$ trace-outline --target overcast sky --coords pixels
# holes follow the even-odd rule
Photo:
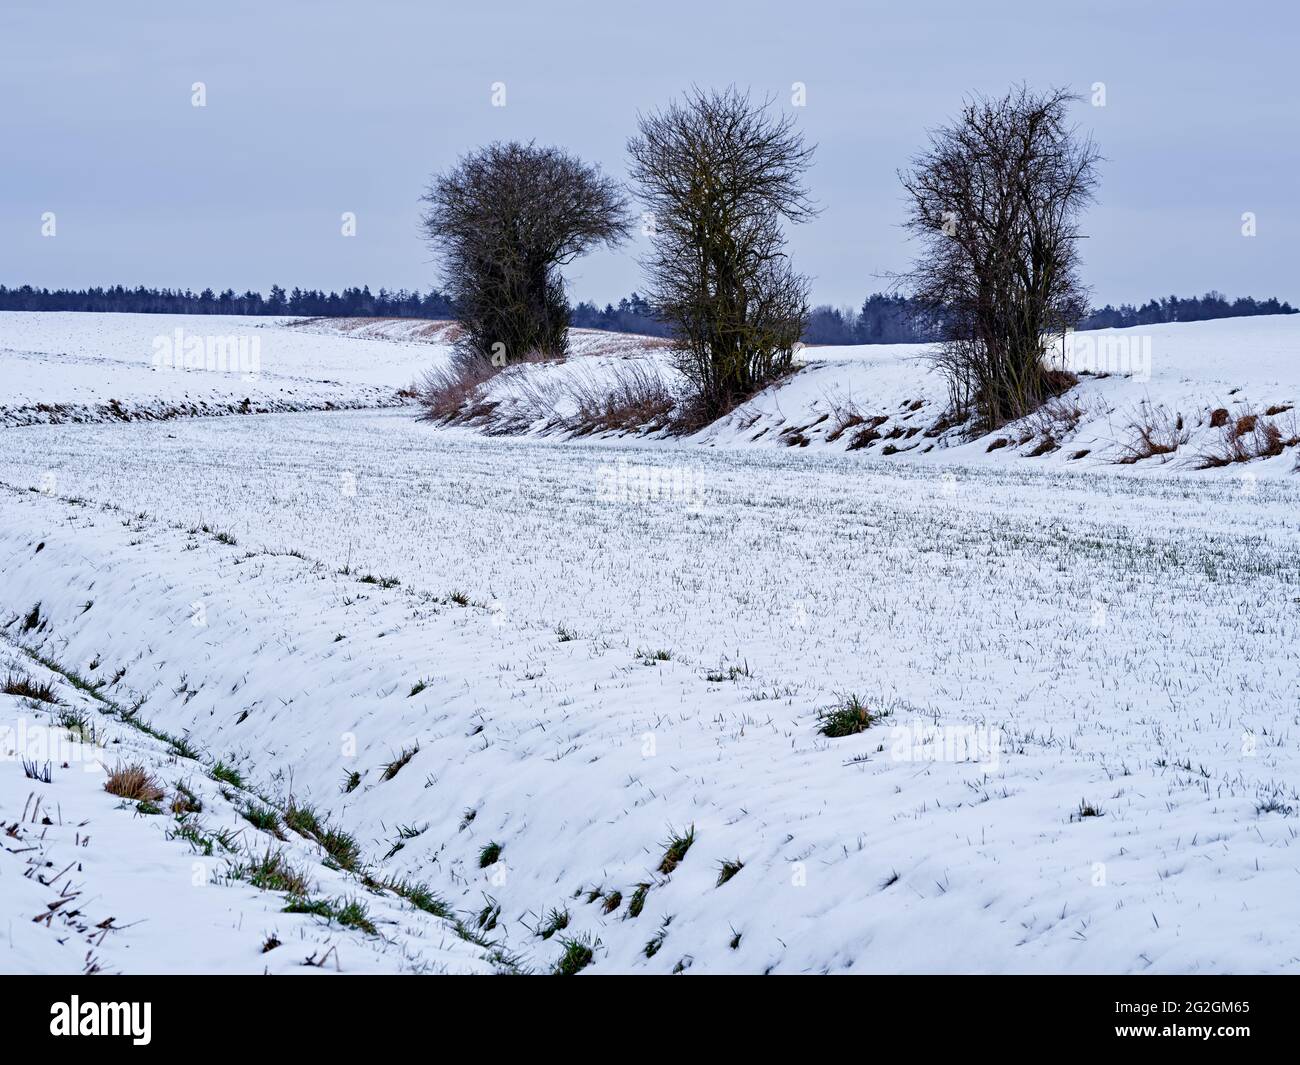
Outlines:
[[[818,148],[808,184],[825,211],[791,235],[796,266],[813,277],[814,302],[855,303],[908,261],[896,172],[970,92],[999,93],[1015,82],[1069,86],[1086,95],[1075,116],[1105,154],[1099,202],[1087,216],[1086,275],[1097,304],[1208,290],[1300,300],[1300,110],[1296,85],[1300,17],[1293,2],[905,2],[658,0],[652,3],[506,2],[134,2],[0,0],[0,283],[74,287],[114,283],[183,287],[428,287],[438,281],[418,231],[419,196],[429,176],[473,146],[502,137],[564,145],[622,178],[635,112],[659,105],[690,85],[751,87],[790,108],[793,82],[807,86],[798,123]],[[568,271],[573,299],[615,300],[641,284],[635,242],[618,252],[593,254]],[[55,212],[57,236],[41,237],[42,213]],[[356,213],[356,236],[340,235],[342,212]],[[1243,212],[1257,216],[1257,236],[1242,237]],[[206,84],[206,107],[191,106],[194,82]],[[505,83],[506,107],[492,106],[492,83]],[[1097,82],[1105,85],[1105,107],[1089,102]]]

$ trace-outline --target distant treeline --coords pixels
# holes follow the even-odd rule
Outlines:
[[[289,292],[275,284],[267,297],[251,290],[240,294],[231,289],[218,293],[209,288],[197,293],[187,290],[115,286],[82,290],[38,289],[26,285],[10,289],[0,284],[0,310],[259,315],[287,315],[311,317],[384,317],[451,318],[452,304],[435,288],[424,295],[404,290],[371,292],[368,286],[344,289],[342,293],[295,288]]]
[[[926,314],[913,300],[895,295],[872,294],[858,310],[819,306],[812,310],[804,334],[804,342],[812,344],[860,344],[921,342],[939,338],[936,316]],[[1296,313],[1296,308],[1275,298],[1260,301],[1248,296],[1232,300],[1212,290],[1203,296],[1184,299],[1174,296],[1151,300],[1140,306],[1125,304],[1095,309],[1077,323],[1077,329],[1084,330],[1195,321],[1246,316]]]
[[[342,293],[272,286],[268,297],[256,292],[174,290],[117,286],[79,290],[0,287],[0,310],[263,315],[287,315],[311,317],[378,317],[451,318],[455,312],[449,300],[435,288],[424,294],[404,290],[371,292],[368,286],[344,289]],[[813,307],[803,339],[808,344],[866,344],[923,342],[937,338],[936,320],[906,296],[875,293],[866,298],[860,308]],[[1153,299],[1140,306],[1125,304],[1095,309],[1077,324],[1079,329],[1137,326],[1246,316],[1297,313],[1294,307],[1277,299],[1229,298],[1213,290],[1200,297]],[[656,318],[650,304],[637,293],[601,308],[586,300],[571,308],[571,325],[577,327],[659,336],[668,336],[668,328]]]
[[[1210,291],[1203,296],[1184,299],[1173,296],[1150,300],[1139,308],[1126,303],[1117,308],[1109,305],[1094,311],[1078,325],[1079,329],[1092,329],[1207,320],[1223,318],[1296,313],[1296,308],[1273,297],[1262,301],[1243,296],[1233,300],[1216,291]]]
[[[670,335],[669,327],[656,317],[650,304],[634,291],[630,297],[622,298],[617,305],[608,304],[602,309],[589,301],[580,302],[570,309],[570,326],[576,328],[587,328],[662,337]]]
[[[921,312],[911,300],[895,295],[874,294],[867,297],[859,310],[818,306],[811,311],[802,339],[808,344],[862,344],[919,342],[936,338],[938,331],[932,320]],[[608,304],[602,309],[590,302],[581,302],[571,309],[571,326],[659,336],[668,336],[668,328],[655,318],[651,305],[636,292],[616,305]]]

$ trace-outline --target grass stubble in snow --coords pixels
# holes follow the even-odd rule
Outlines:
[[[234,882],[195,888],[218,913],[265,912],[235,941],[193,946],[189,968],[259,968],[264,935],[341,936],[344,965],[599,972],[1086,971],[1295,971],[1300,953],[1295,725],[1300,714],[1300,480],[1179,473],[1140,477],[1019,462],[911,463],[812,449],[483,437],[419,424],[403,410],[8,429],[0,469],[0,631],[85,686],[184,746],[133,736],[143,758],[166,787],[183,775],[257,843],[285,838],[330,883],[326,913]],[[190,889],[161,865],[129,869],[137,891],[117,920],[171,923]],[[190,871],[183,841],[163,841],[166,819],[123,814],[103,792],[78,786],[77,804],[108,803],[122,828]],[[6,824],[29,792],[66,795],[68,772],[44,785],[3,761]],[[108,967],[186,964],[125,933]],[[357,845],[342,869],[320,831],[298,835],[303,808]],[[29,929],[11,967],[81,965],[81,955],[43,954]],[[385,885],[420,883],[442,900],[431,915]],[[39,713],[24,696],[0,696],[10,722]],[[361,890],[370,917],[338,923]]]
[[[304,794],[352,833],[387,874],[428,880],[523,965],[547,970],[587,956],[600,968],[721,971],[1287,969],[1296,964],[1294,726],[1300,677],[1296,484],[1068,475],[986,469],[937,472],[827,456],[489,440],[433,432],[387,411],[113,427],[35,428],[11,434],[3,532],[6,618],[43,602],[46,651],[77,668],[126,669],[113,697],[232,766],[270,795]],[[637,477],[687,463],[697,490],[686,501],[601,491],[620,462]],[[889,716],[839,739],[821,735],[818,716],[852,694]],[[664,873],[665,838],[694,826],[690,852]],[[29,491],[48,470],[79,507]],[[564,946],[534,930],[567,907]],[[952,736],[986,738],[959,761],[942,749]],[[637,918],[624,902],[649,883]],[[720,884],[722,862],[741,867]]]

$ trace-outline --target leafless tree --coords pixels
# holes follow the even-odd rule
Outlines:
[[[427,236],[439,259],[462,332],[459,346],[462,357],[495,365],[541,357],[562,357],[567,351],[568,305],[560,269],[596,245],[615,245],[626,237],[630,225],[626,197],[614,180],[560,148],[497,142],[466,155],[449,171],[433,178],[422,200],[428,205],[422,221]]]
[[[807,315],[808,281],[791,269],[781,223],[811,219],[816,210],[801,184],[813,152],[795,129],[793,116],[774,114],[770,100],[757,101],[733,88],[723,91],[693,90],[663,110],[638,117],[639,132],[629,143],[632,175],[647,209],[647,232],[654,243],[643,263],[648,275],[651,301],[671,327],[678,364],[692,390],[692,415],[704,420],[724,412],[788,368]]]
[[[929,147],[915,158],[909,171],[899,174],[910,201],[906,228],[921,241],[923,251],[905,281],[943,324],[946,340],[935,360],[948,379],[956,414],[975,414],[982,427],[991,428],[1028,414],[1059,389],[1061,379],[1044,364],[1047,345],[1086,313],[1086,291],[1079,278],[1079,216],[1095,194],[1099,156],[1096,146],[1068,123],[1068,108],[1078,98],[1062,88],[1038,94],[1022,86],[997,99],[976,98],[968,102],[955,122],[931,133]]]

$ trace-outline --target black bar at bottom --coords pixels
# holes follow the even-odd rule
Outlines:
[[[878,976],[823,980],[778,978],[726,987],[722,978],[706,978],[709,991],[686,990],[699,976],[653,984],[642,976],[635,987],[617,981],[585,978],[581,986],[558,980],[495,980],[491,978],[322,976],[271,980],[253,977],[6,977],[0,978],[0,1000],[6,1004],[5,1057],[21,1049],[49,1050],[63,1044],[113,1043],[129,1052],[188,1050],[222,1041],[261,1053],[276,1047],[336,1054],[350,1045],[373,1051],[392,1038],[440,1040],[438,1035],[483,1038],[487,1032],[536,1039],[543,1033],[563,1038],[555,1025],[597,1031],[622,1024],[639,1030],[684,1019],[725,1036],[769,1038],[797,1045],[828,1037],[836,1024],[920,1043],[928,1051],[1002,1045],[1086,1050],[1097,1046],[1173,1042],[1266,1050],[1294,1044],[1297,982],[1293,976],[1101,977]],[[476,1030],[482,1020],[495,1026]]]

